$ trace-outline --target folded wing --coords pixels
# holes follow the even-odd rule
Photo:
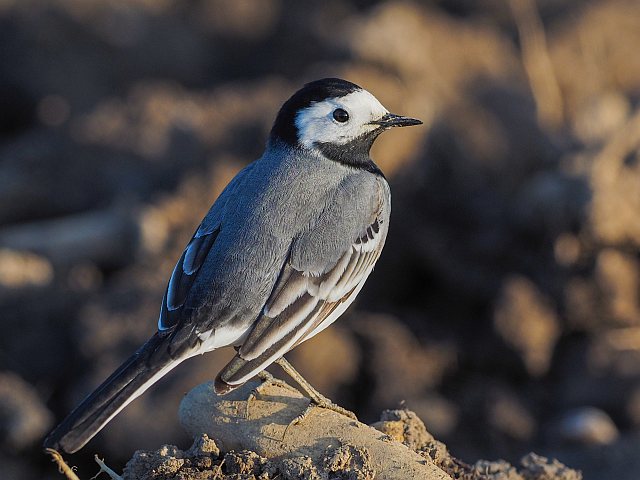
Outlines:
[[[252,330],[245,340],[232,361],[221,371],[216,380],[216,391],[222,393],[239,386],[298,344],[311,337],[329,325],[340,316],[354,299],[372,270],[381,252],[386,235],[386,218],[379,214],[353,241],[334,264],[329,266],[319,273],[301,270],[294,267],[289,256],[270,296]]]

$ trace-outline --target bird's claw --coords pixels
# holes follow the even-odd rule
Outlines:
[[[358,420],[357,416],[352,412],[334,403],[325,397],[319,402],[316,400],[312,400],[303,413],[298,417],[302,416],[301,421],[308,412],[315,407],[331,410],[337,413],[356,421]]]
[[[291,386],[284,381],[275,377],[267,371],[262,371],[257,374],[258,379],[262,382],[258,386],[253,389],[248,396],[246,402],[246,407],[245,418],[249,420],[250,416],[249,411],[251,402],[261,395],[266,386],[275,385],[284,388],[288,390],[298,392],[295,388]]]
[[[330,410],[347,417],[352,420],[358,421],[357,416],[352,412],[332,402],[324,396],[323,398],[316,400],[311,398],[310,402],[302,413],[296,416],[286,427],[283,436],[283,441],[290,427],[300,424],[308,415],[316,407]]]

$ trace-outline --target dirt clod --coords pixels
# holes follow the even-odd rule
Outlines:
[[[446,445],[438,441],[428,432],[424,423],[413,411],[405,409],[397,410],[386,410],[382,412],[380,420],[371,426],[387,434],[391,438],[402,443],[411,449],[419,453],[439,466],[450,458]]]
[[[220,455],[220,450],[214,440],[208,437],[206,434],[202,434],[202,435],[196,438],[192,446],[187,452],[188,455],[195,456],[201,456],[208,455],[215,459]]]
[[[314,464],[313,460],[307,456],[302,456],[300,457],[283,459],[279,464],[280,471],[285,479],[316,480],[325,480],[326,475],[322,474],[318,470]]]
[[[230,452],[225,455],[224,459],[224,463],[226,467],[226,472],[230,474],[249,475],[257,476],[261,474],[264,468],[268,463],[266,459],[251,451],[242,451],[240,452]]]
[[[220,473],[219,462],[215,463],[219,456],[219,450],[214,441],[203,434],[196,438],[193,444],[187,451],[183,451],[174,446],[166,445],[154,452],[146,451],[137,451],[125,467],[123,475],[123,480],[163,480],[186,479],[195,480],[217,478],[224,478],[215,476],[211,477],[211,471]]]
[[[332,479],[341,480],[372,480],[375,476],[375,470],[372,464],[370,455],[367,449],[363,447],[358,447],[351,445],[343,445],[332,451],[327,452],[325,459],[325,467]]]
[[[488,480],[523,480],[523,478],[511,464],[503,460],[493,461],[493,462],[485,460],[478,460],[473,466],[473,471],[476,476],[472,478],[482,478]]]
[[[537,455],[533,453],[530,453],[521,459],[521,463],[524,468],[521,471],[522,477],[526,480],[581,480],[583,475],[579,472],[566,466],[555,459],[548,459],[542,456]]]

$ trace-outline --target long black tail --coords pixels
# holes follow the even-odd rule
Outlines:
[[[170,370],[187,357],[174,358],[169,354],[166,344],[167,337],[157,333],[149,340],[77,407],[69,414],[67,418],[52,431],[44,441],[44,447],[74,453],[81,448],[107,424],[110,420],[135,398],[141,394]]]

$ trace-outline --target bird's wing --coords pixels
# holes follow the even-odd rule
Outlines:
[[[158,324],[158,328],[161,332],[173,329],[178,325],[183,318],[185,302],[188,296],[201,268],[214,245],[220,231],[222,222],[228,201],[238,189],[247,175],[253,167],[254,162],[239,172],[223,191],[210,209],[183,252],[175,267],[169,280],[162,304]]]
[[[185,301],[202,265],[214,244],[220,230],[219,224],[212,232],[196,233],[188,244],[174,268],[164,295],[158,325],[158,330],[163,331],[168,330],[176,326],[181,321]]]
[[[377,207],[369,218],[374,218],[352,238],[349,245],[334,262],[319,271],[310,271],[295,264],[295,241],[269,298],[256,322],[232,361],[221,371],[216,380],[216,391],[221,393],[239,386],[292,348],[325,328],[341,315],[358,293],[380,255],[385,240],[388,227],[388,203],[379,200]],[[328,233],[321,230],[320,235]]]

